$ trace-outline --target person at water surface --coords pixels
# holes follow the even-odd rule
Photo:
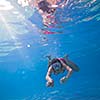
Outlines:
[[[37,8],[42,17],[43,21],[43,23],[45,26],[49,26],[50,24],[54,24],[57,22],[53,19],[55,19],[54,13],[55,14],[57,8],[61,8],[64,7],[67,1],[68,0],[64,0],[62,3],[58,4],[58,3],[62,1],[60,0],[39,0],[39,2],[37,1],[38,2],[34,4],[37,5]]]
[[[19,4],[22,4],[23,6],[27,5],[26,6],[28,5],[34,8],[36,8],[42,17],[43,21],[43,24],[46,26],[48,26],[53,23],[53,24],[56,23],[54,19],[55,19],[54,13],[55,14],[57,8],[62,8],[66,5],[67,5],[69,0],[63,0],[65,1],[59,0],[23,0],[25,1],[21,0],[18,0]]]

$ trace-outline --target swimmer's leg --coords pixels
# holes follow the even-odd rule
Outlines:
[[[63,58],[64,58],[67,63],[68,59],[69,55],[67,54],[65,54]]]
[[[51,55],[48,55],[44,57],[47,57],[50,62],[51,60]]]
[[[48,62],[48,66],[50,64],[52,60],[51,55],[48,55],[44,57],[47,57],[49,61]]]
[[[78,72],[80,69],[79,68],[75,63],[68,59],[68,55],[65,55],[64,58],[68,66],[72,68],[74,71]]]

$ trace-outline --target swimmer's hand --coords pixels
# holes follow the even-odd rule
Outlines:
[[[68,79],[68,77],[64,76],[64,77],[60,79],[60,82],[61,84],[66,82]]]
[[[61,3],[60,5],[59,3],[59,8],[63,8],[65,5],[65,3]]]
[[[57,5],[51,5],[50,8],[56,8],[60,6]]]
[[[46,84],[47,87],[53,87],[54,86],[54,82],[51,82],[47,81]]]

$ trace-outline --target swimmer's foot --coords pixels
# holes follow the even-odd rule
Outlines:
[[[65,54],[63,58],[67,61],[69,56],[68,54]]]
[[[50,61],[51,59],[51,55],[47,55],[44,57],[47,57]]]

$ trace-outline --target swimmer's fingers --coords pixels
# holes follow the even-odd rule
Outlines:
[[[65,82],[69,79],[65,76],[61,78],[60,81],[61,84],[65,83]]]
[[[54,82],[46,82],[46,86],[49,87],[53,87],[54,86]]]

